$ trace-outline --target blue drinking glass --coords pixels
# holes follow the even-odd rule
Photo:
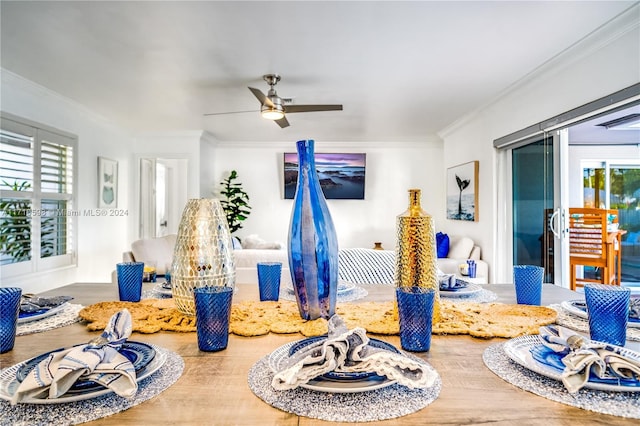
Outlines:
[[[122,301],[139,302],[141,298],[143,277],[144,273],[144,262],[125,262],[117,264],[117,275],[119,294],[119,300]]]
[[[396,292],[400,325],[400,336],[402,348],[409,351],[422,352],[429,351],[431,342],[432,324],[432,320],[435,295],[435,290],[425,287],[397,287]]]
[[[8,352],[13,349],[16,335],[17,323],[20,307],[20,303],[22,292],[21,288],[13,287],[4,287],[0,289],[0,308],[1,312],[0,319],[0,353]]]
[[[517,303],[520,304],[535,305],[539,306],[541,302],[542,287],[544,274],[544,268],[533,265],[515,265],[513,269]]]
[[[260,297],[260,301],[279,301],[280,283],[282,266],[282,262],[259,262],[257,265],[258,280]]]
[[[620,346],[624,346],[626,342],[626,333],[629,314],[630,296],[630,288],[611,285],[595,284],[586,284],[584,288],[589,322],[590,335],[591,339],[608,343]]]
[[[213,286],[194,288],[194,297],[196,316],[196,322],[198,346],[201,351],[219,351],[225,349],[228,344],[229,325],[233,291],[233,287]]]

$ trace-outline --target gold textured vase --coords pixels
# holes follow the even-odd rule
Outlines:
[[[192,199],[187,202],[179,225],[171,270],[172,274],[172,293],[177,309],[188,315],[195,315],[195,309],[193,291],[196,287],[217,286],[235,287],[235,261],[232,246],[232,240],[225,214],[218,199]]]
[[[440,309],[439,286],[437,275],[437,262],[435,228],[432,216],[422,210],[420,202],[421,191],[417,189],[409,189],[409,208],[397,217],[396,229],[397,233],[396,254],[395,285],[399,287],[408,287],[415,286],[431,288],[435,290],[435,297],[433,315],[433,320],[436,324],[441,317]]]

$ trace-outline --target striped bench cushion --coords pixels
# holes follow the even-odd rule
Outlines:
[[[394,285],[395,279],[395,252],[390,250],[378,250],[362,248],[348,248],[339,250],[339,279],[359,284],[383,284]]]

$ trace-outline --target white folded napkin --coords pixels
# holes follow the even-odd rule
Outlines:
[[[554,326],[542,326],[539,331],[544,345],[564,356],[561,360],[565,367],[562,376],[563,383],[570,393],[575,393],[587,383],[591,372],[601,379],[608,375],[624,379],[640,381],[640,362],[617,352],[612,346],[602,342],[592,341],[564,327]]]
[[[630,302],[629,317],[631,319],[640,319],[640,297],[633,297],[635,298],[631,298]]]
[[[426,364],[418,362],[401,354],[392,352],[384,349],[368,346],[369,339],[366,335],[366,330],[360,327],[349,330],[339,315],[334,315],[329,321],[329,330],[328,337],[305,347],[293,355],[285,368],[275,374],[271,384],[277,390],[286,390],[295,388],[321,375],[332,371],[341,372],[374,372],[379,375],[386,377],[410,388],[425,388],[433,385],[438,373]]]
[[[112,390],[117,394],[124,397],[131,397],[135,395],[138,387],[135,370],[132,364],[124,355],[120,354],[118,350],[131,334],[132,330],[132,323],[131,314],[127,309],[123,309],[112,316],[109,323],[101,335],[97,342],[77,346],[50,354],[33,368],[18,388],[12,398],[11,403],[15,404],[27,399],[36,399],[57,398],[64,394],[78,381],[93,381]]]

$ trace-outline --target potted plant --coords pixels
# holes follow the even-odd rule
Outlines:
[[[236,171],[232,170],[227,178],[220,182],[222,189],[220,194],[225,198],[221,200],[221,204],[225,213],[229,228],[232,234],[243,227],[243,221],[247,219],[250,214],[251,208],[248,203],[249,199],[249,195],[242,189],[242,183],[236,182],[238,175]]]

